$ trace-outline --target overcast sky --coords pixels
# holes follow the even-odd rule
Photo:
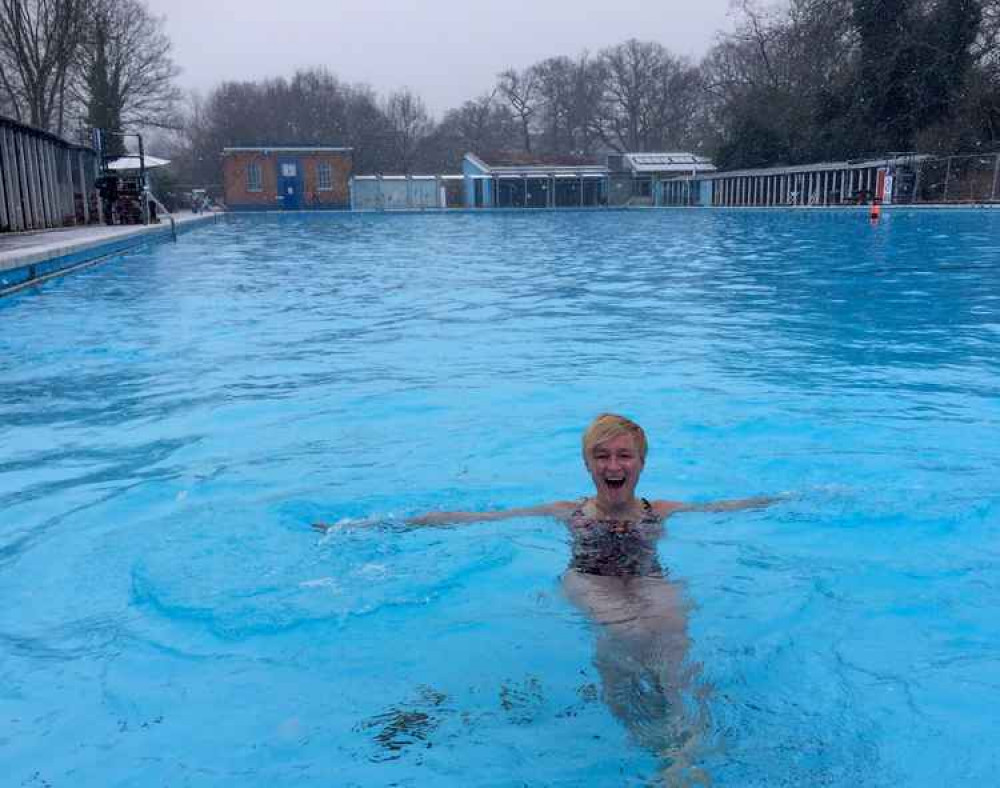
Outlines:
[[[181,68],[180,86],[206,93],[221,81],[291,75],[296,68],[324,65],[345,82],[366,82],[382,95],[405,85],[418,93],[436,116],[492,88],[497,73],[509,67],[523,68],[549,56],[578,54],[585,49],[595,51],[632,37],[658,41],[676,53],[699,58],[711,44],[717,31],[730,29],[729,0],[431,0],[196,0],[148,0],[149,8],[165,18],[176,62]]]

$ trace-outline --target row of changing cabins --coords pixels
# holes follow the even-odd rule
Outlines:
[[[684,152],[614,154],[599,162],[577,158],[512,155],[484,156],[465,154],[461,175],[351,175],[351,149],[342,147],[236,147],[223,150],[223,176],[226,206],[232,210],[343,208],[369,211],[456,208],[570,208],[574,207],[835,205],[893,201],[893,181],[912,184],[921,156],[909,156],[765,169],[719,172],[709,159]]]
[[[476,208],[548,208],[646,206],[824,206],[892,201],[894,181],[912,186],[920,157],[912,156],[829,163],[791,167],[719,172],[709,160],[687,152],[625,154],[608,156],[606,164],[574,163],[561,158],[551,162],[499,157],[485,159],[470,153],[465,156],[462,175],[428,176],[354,176],[349,183],[350,207],[356,210],[425,209],[453,207]]]
[[[224,203],[230,210],[323,209],[388,210],[455,208],[546,208],[648,206],[824,206],[878,201],[888,202],[917,193],[923,157],[914,155],[764,169],[719,172],[705,157],[683,152],[613,154],[599,161],[568,157],[465,154],[461,173],[446,175],[352,175],[352,148],[332,146],[228,147],[222,153]],[[95,182],[99,164],[96,151],[0,116],[0,231],[32,230],[101,222],[101,205]],[[1000,154],[996,158],[991,199],[996,200]]]

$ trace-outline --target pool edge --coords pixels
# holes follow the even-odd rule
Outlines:
[[[83,239],[39,250],[27,250],[20,254],[14,253],[0,268],[0,298],[41,283],[112,259],[133,250],[165,241],[215,222],[221,214],[209,213],[187,218],[172,225],[168,223],[124,229],[121,235],[108,239]]]

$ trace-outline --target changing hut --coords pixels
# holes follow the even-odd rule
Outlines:
[[[823,206],[908,200],[916,188],[920,162],[928,158],[924,155],[909,154],[902,156],[807,164],[793,166],[725,171],[687,177],[684,191],[679,181],[666,196],[668,205],[700,205],[724,207]],[[688,194],[697,196],[695,201],[689,201]]]
[[[226,147],[222,153],[224,191],[227,208],[234,211],[251,210],[346,209],[350,207],[349,183],[352,169],[352,148],[327,146]]]
[[[540,156],[513,154],[482,156],[467,152],[463,161],[463,175],[465,179],[465,207],[476,208],[492,207],[515,208],[593,207],[607,204],[609,171],[605,164],[570,156]]]
[[[716,172],[716,168],[710,159],[685,152],[651,152],[647,153],[627,153],[608,156],[608,166],[611,178],[612,203],[623,205],[697,205],[701,198],[701,184],[696,188],[691,185],[696,177]]]

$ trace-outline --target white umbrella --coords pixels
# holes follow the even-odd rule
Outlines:
[[[127,155],[109,161],[106,165],[107,169],[118,171],[129,170],[136,170],[140,169],[140,160],[138,155]],[[162,159],[157,157],[147,155],[143,157],[143,162],[146,169],[150,169],[164,166],[170,164],[169,160]]]

